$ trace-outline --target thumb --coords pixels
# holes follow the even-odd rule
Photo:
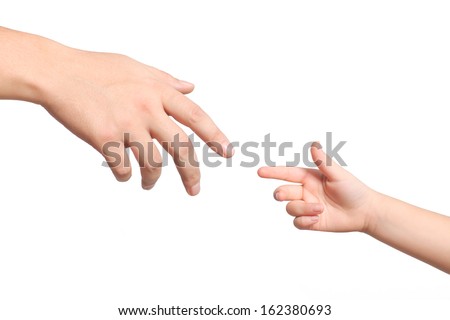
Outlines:
[[[319,142],[314,142],[311,146],[311,153],[312,159],[318,168],[328,179],[332,181],[341,180],[345,178],[348,173],[345,169],[335,162],[324,152],[322,147]]]

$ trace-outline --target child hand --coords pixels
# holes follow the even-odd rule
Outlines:
[[[284,185],[277,188],[274,192],[275,199],[279,201],[288,201],[286,211],[294,217],[294,225],[300,229],[336,232],[361,231],[366,232],[371,225],[371,206],[377,194],[340,166],[331,160],[324,152],[319,143],[314,143],[311,148],[312,159],[317,165],[318,169],[291,167],[263,167],[258,170],[258,176],[265,178],[278,179],[298,183],[297,185]]]

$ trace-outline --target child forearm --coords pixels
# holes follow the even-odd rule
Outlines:
[[[447,273],[450,273],[450,217],[442,215],[423,209],[414,206],[396,199],[378,193],[377,198],[377,204],[375,208],[371,225],[367,232],[371,236],[401,251],[425,262]]]

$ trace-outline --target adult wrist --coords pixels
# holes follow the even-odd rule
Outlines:
[[[0,48],[3,53],[0,63],[0,79],[2,83],[0,90],[0,98],[5,99],[26,101],[42,105],[48,101],[51,96],[52,88],[57,84],[58,72],[61,57],[64,55],[68,48],[51,40],[39,36],[7,29],[0,27]]]

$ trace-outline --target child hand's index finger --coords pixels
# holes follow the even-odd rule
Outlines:
[[[261,167],[258,171],[258,175],[263,178],[266,178],[284,180],[290,182],[294,182],[301,183],[305,178],[308,173],[307,169],[295,167]]]

